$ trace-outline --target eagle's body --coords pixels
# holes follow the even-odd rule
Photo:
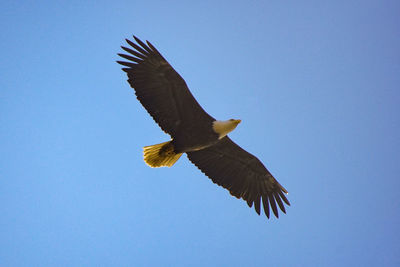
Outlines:
[[[286,191],[275,179],[258,159],[238,146],[226,135],[238,126],[239,120],[218,121],[205,112],[192,95],[182,77],[176,72],[151,43],[146,44],[135,37],[137,44],[127,40],[128,44],[132,46],[135,50],[125,47],[121,47],[131,55],[118,54],[131,62],[117,62],[127,67],[122,69],[128,74],[128,82],[135,91],[137,98],[163,130],[172,137],[170,141],[144,148],[144,161],[152,167],[171,166],[178,160],[182,153],[186,153],[190,161],[194,164],[214,182],[228,189],[233,196],[245,199],[250,207],[254,204],[256,211],[260,215],[260,202],[263,201],[264,211],[269,219],[270,207],[278,218],[277,204],[284,213],[286,211],[283,202],[290,205],[285,195]]]

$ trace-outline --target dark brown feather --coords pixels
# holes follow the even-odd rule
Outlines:
[[[179,131],[182,124],[189,128],[193,123],[198,128],[209,126],[214,119],[204,111],[192,95],[183,79],[154,47],[149,42],[145,43],[134,36],[136,43],[126,39],[127,43],[135,50],[125,47],[121,48],[131,55],[118,54],[129,62],[117,61],[120,64],[127,67],[122,69],[128,74],[128,82],[134,90],[138,99],[152,117],[164,131],[174,137]]]
[[[264,195],[262,198],[263,202],[263,206],[265,214],[266,214],[267,218],[270,218],[269,200],[267,199],[269,199],[268,196]]]
[[[187,153],[189,160],[194,164],[215,183],[229,190],[231,194],[246,201],[251,208],[253,205],[257,213],[260,214],[260,205],[262,201],[265,214],[269,218],[271,208],[275,216],[279,218],[277,203],[282,212],[286,213],[283,202],[290,205],[283,192],[287,192],[275,179],[265,167],[257,158],[241,148],[237,145],[228,137],[225,137],[216,144],[210,147],[197,151]],[[229,171],[224,167],[229,165]]]

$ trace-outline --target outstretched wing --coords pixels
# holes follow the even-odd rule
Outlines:
[[[277,206],[286,214],[285,207],[283,203],[290,204],[285,195],[287,192],[256,157],[244,150],[227,137],[223,137],[217,144],[202,150],[187,153],[189,160],[194,164],[215,183],[229,190],[232,195],[238,198],[243,198],[251,208],[254,202],[255,211],[260,215],[260,202],[262,199],[265,214],[269,219],[270,213],[270,206],[277,219],[279,216]]]
[[[173,136],[177,133],[183,124],[187,125],[194,122],[201,123],[209,123],[214,120],[212,117],[205,112],[192,95],[183,79],[164,58],[150,42],[146,41],[147,45],[134,36],[137,44],[127,40],[126,41],[133,49],[123,47],[121,48],[131,55],[119,54],[118,55],[129,61],[116,61],[121,65],[125,66],[122,70],[126,72],[128,76],[128,82],[134,90],[138,99],[152,117],[165,132]]]

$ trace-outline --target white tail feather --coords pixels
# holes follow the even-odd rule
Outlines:
[[[165,166],[170,167],[174,165],[177,160],[181,157],[182,153],[175,153],[172,141],[167,141],[169,142],[166,142],[150,146],[146,146],[143,148],[144,160],[148,166],[155,168],[156,167],[161,167]]]

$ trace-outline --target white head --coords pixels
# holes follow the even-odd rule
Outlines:
[[[214,132],[215,132],[219,135],[219,139],[223,138],[224,137],[230,132],[234,130],[241,121],[242,120],[236,119],[232,119],[224,121],[219,121],[217,120],[213,122],[213,127],[212,125]]]

